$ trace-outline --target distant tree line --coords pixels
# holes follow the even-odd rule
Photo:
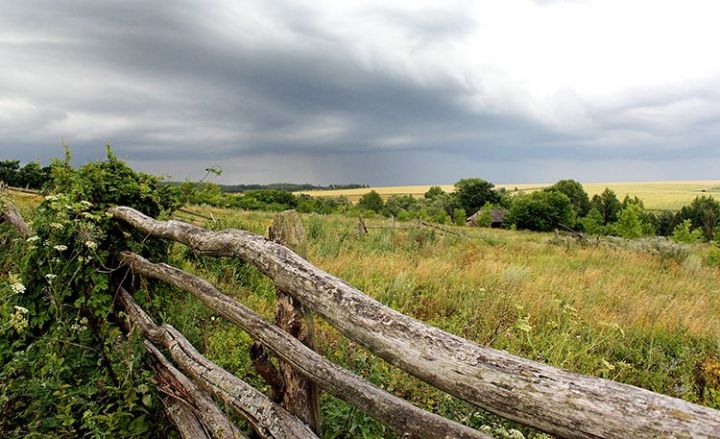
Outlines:
[[[51,171],[49,166],[43,167],[37,162],[30,162],[21,167],[19,160],[2,160],[0,163],[0,180],[11,186],[39,190],[43,188],[51,179]]]
[[[183,183],[178,186],[183,201],[191,203],[205,203],[233,208],[276,211],[294,209],[306,213],[339,213],[354,215],[394,217],[402,221],[421,220],[444,224],[464,225],[468,216],[474,214],[474,224],[487,226],[499,220],[503,227],[541,231],[550,231],[556,229],[569,229],[592,234],[613,235],[628,238],[657,235],[670,236],[677,241],[688,242],[720,240],[720,203],[709,196],[700,196],[677,212],[669,211],[654,212],[647,210],[640,198],[627,196],[621,201],[613,191],[607,188],[601,193],[590,197],[579,182],[572,180],[562,180],[544,189],[527,193],[495,188],[494,184],[479,178],[467,178],[455,183],[453,192],[445,192],[438,186],[433,186],[420,198],[409,195],[394,195],[385,199],[374,190],[364,194],[354,206],[346,197],[316,197],[275,189],[259,189],[237,195],[225,193],[216,185]]]
[[[479,178],[466,178],[455,183],[453,192],[447,193],[438,186],[432,186],[420,199],[407,195],[394,195],[384,199],[375,191],[368,192],[354,205],[345,197],[315,197],[291,191],[361,188],[368,186],[357,184],[318,186],[308,184],[230,185],[223,186],[206,182],[169,183],[171,190],[182,203],[203,204],[239,209],[277,211],[295,209],[303,213],[341,213],[351,215],[379,215],[396,218],[401,221],[421,220],[444,224],[464,225],[468,216],[475,214],[474,224],[488,226],[499,217],[503,227],[541,231],[549,231],[560,228],[581,231],[590,234],[614,235],[629,238],[658,235],[669,236],[680,242],[713,241],[720,242],[720,203],[709,196],[700,196],[676,212],[670,211],[654,212],[647,210],[640,198],[627,196],[621,201],[610,188],[590,198],[580,182],[568,179],[559,181],[550,187],[528,193],[495,188],[494,184]],[[51,167],[42,167],[38,162],[30,162],[22,166],[18,160],[2,160],[0,164],[0,180],[11,186],[41,190],[51,181]]]
[[[242,193],[263,190],[274,190],[292,192],[322,190],[333,190],[356,189],[367,188],[369,185],[352,183],[348,184],[332,184],[325,186],[320,185],[288,183],[274,183],[270,184],[241,184],[225,185],[221,184],[217,185],[222,193]],[[184,182],[166,182],[176,187],[187,183]],[[196,183],[193,184],[201,185],[202,183]]]

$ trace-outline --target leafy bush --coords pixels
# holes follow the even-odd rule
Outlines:
[[[717,226],[720,219],[720,203],[711,197],[701,196],[703,197],[696,197],[691,204],[682,208],[678,213],[676,219],[678,223],[685,220],[690,220],[692,227],[701,230],[703,238],[707,241],[712,240],[714,231]]]
[[[561,180],[544,190],[554,190],[563,193],[570,199],[577,216],[582,217],[588,214],[591,206],[589,198],[583,187],[579,182],[569,179]]]
[[[622,204],[618,199],[614,191],[606,188],[602,193],[593,197],[591,203],[591,208],[597,209],[603,217],[603,224],[607,225],[608,224],[617,221],[617,216],[622,208]]]
[[[372,190],[361,197],[358,202],[358,207],[363,210],[373,211],[371,212],[379,213],[383,210],[384,206],[384,202],[382,198],[376,191]]]
[[[702,231],[699,229],[693,229],[692,224],[690,219],[686,219],[681,223],[677,225],[672,234],[672,239],[676,242],[680,243],[693,244],[699,242],[702,237]]]
[[[518,229],[525,229],[541,231],[550,231],[562,225],[570,227],[574,226],[575,222],[575,218],[573,208],[569,198],[565,194],[555,191],[541,191],[528,194],[524,194],[518,195],[514,201],[508,214],[507,222],[511,223],[516,225]]]
[[[141,371],[142,346],[125,338],[113,307],[114,290],[111,279],[118,265],[113,255],[128,248],[157,260],[167,259],[168,245],[134,233],[118,231],[106,213],[107,207],[114,204],[128,205],[153,216],[161,216],[176,206],[176,198],[154,177],[136,173],[108,152],[108,161],[88,164],[76,171],[69,166],[69,152],[65,162],[56,161],[53,165],[53,184],[57,195],[48,196],[37,210],[33,222],[34,235],[25,242],[19,242],[12,248],[3,248],[2,252],[18,252],[11,275],[0,281],[0,312],[3,323],[0,327],[0,408],[4,418],[0,422],[0,437],[44,436],[63,437],[166,437],[171,430],[161,416],[160,403],[152,390],[149,373]]]
[[[479,178],[470,178],[468,179],[462,179],[455,183],[455,195],[460,205],[468,214],[472,214],[482,207],[487,203],[496,203],[500,201],[500,197],[498,193],[493,190],[494,185],[491,183]]]

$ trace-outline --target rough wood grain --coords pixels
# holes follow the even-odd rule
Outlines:
[[[196,382],[201,388],[214,395],[231,407],[250,424],[254,431],[263,439],[317,439],[317,437],[304,423],[248,384],[213,363],[203,356],[173,327],[165,324],[158,326],[152,320],[134,301],[128,292],[121,288],[116,300],[125,311],[131,323],[139,327],[150,340],[163,346],[168,350],[172,358],[188,376]]]
[[[156,384],[159,390],[166,395],[168,413],[173,419],[178,418],[176,424],[183,437],[192,438],[199,434],[197,423],[201,426],[207,437],[217,439],[248,439],[245,435],[233,425],[206,392],[202,391],[188,378],[173,366],[165,357],[151,342],[144,340],[144,346],[149,355],[156,379]]]
[[[720,412],[681,400],[620,383],[573,373],[476,344],[418,321],[386,307],[343,281],[315,267],[286,248],[249,232],[238,230],[212,232],[183,223],[157,221],[127,207],[117,207],[110,210],[113,215],[148,234],[186,244],[201,254],[238,257],[254,265],[278,286],[330,322],[347,337],[362,344],[381,357],[417,377],[451,394],[505,417],[562,437],[573,438],[600,438],[623,437],[649,438],[664,437],[720,437]]]
[[[169,397],[163,398],[164,410],[167,415],[176,427],[182,439],[213,439],[200,421],[190,409],[183,403],[176,399]]]
[[[32,234],[31,229],[27,223],[24,220],[17,208],[9,201],[0,201],[0,222],[7,222],[14,226],[20,236],[26,239]]]
[[[308,424],[318,436],[322,436],[318,387],[315,383],[301,375],[289,364],[281,359],[280,364],[284,385],[282,397],[282,406]],[[315,329],[312,315],[304,310],[302,304],[294,300],[292,296],[277,288],[276,293],[276,306],[275,319],[276,325],[297,339],[310,349],[315,350]],[[291,249],[301,257],[306,258],[307,250],[307,238],[300,218],[296,211],[288,210],[275,215],[269,234],[269,239]]]
[[[489,438],[477,431],[421,409],[381,389],[334,364],[230,297],[221,293],[207,281],[166,264],[154,264],[133,253],[123,252],[120,259],[132,268],[134,273],[145,277],[163,281],[191,293],[207,306],[238,325],[288,363],[305,377],[317,383],[322,389],[335,396],[348,402],[398,432],[413,438],[438,439],[443,438]]]

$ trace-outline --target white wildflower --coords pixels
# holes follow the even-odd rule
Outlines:
[[[50,227],[55,229],[60,230],[64,228],[63,224],[54,222],[50,224]]]
[[[57,201],[58,199],[59,198],[55,195],[52,195],[45,197],[45,200],[48,201]]]
[[[40,237],[36,235],[34,235],[27,239],[27,242],[31,242],[29,243],[35,242],[41,239],[40,238]]]
[[[63,245],[55,245],[53,248],[58,251],[62,252],[67,250],[68,248],[67,246]]]
[[[83,201],[80,201],[80,204],[86,207],[92,207],[93,205],[93,204],[85,200],[81,200]]]
[[[28,326],[28,321],[26,315],[30,311],[24,307],[18,306],[14,306],[15,312],[11,315],[9,324],[19,333],[23,332]]]
[[[50,273],[48,274],[45,275],[45,276],[48,281],[52,281],[53,279],[57,278],[57,275]]]
[[[17,294],[21,294],[25,292],[26,291],[26,287],[20,282],[15,282],[10,285],[12,291]]]
[[[87,248],[91,250],[95,250],[97,249],[98,245],[96,242],[88,240],[84,243]]]

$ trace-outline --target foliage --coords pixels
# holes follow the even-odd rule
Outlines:
[[[619,236],[628,239],[641,237],[644,233],[643,224],[640,218],[642,211],[641,207],[637,204],[633,204],[631,203],[621,210],[620,214],[619,214],[617,223],[613,227],[615,233]]]
[[[702,237],[702,231],[699,229],[692,229],[692,223],[690,219],[686,219],[681,223],[677,225],[673,231],[672,235],[672,239],[676,242],[680,243],[693,244],[699,242]]]
[[[555,191],[541,191],[528,194],[521,194],[516,197],[508,214],[507,222],[516,225],[518,229],[525,229],[541,231],[550,231],[562,225],[572,227],[575,223],[575,218],[573,208],[569,198],[565,194]]]
[[[491,183],[479,178],[470,178],[466,179],[462,179],[455,183],[455,196],[460,206],[469,214],[473,214],[487,203],[495,203],[499,202],[501,197],[497,192],[493,190],[494,185]]]
[[[603,224],[606,225],[616,221],[619,213],[622,208],[622,205],[614,192],[607,187],[602,193],[593,197],[591,203],[591,208],[597,209],[603,217]]]
[[[720,203],[711,197],[707,196],[695,197],[690,205],[682,207],[677,215],[676,222],[680,223],[685,220],[690,220],[693,228],[700,229],[705,240],[709,241],[713,239],[714,230],[718,226],[720,218]]]
[[[579,223],[584,231],[589,234],[600,235],[605,233],[604,219],[601,213],[594,207],[590,209],[587,215],[579,220]]]
[[[661,236],[670,236],[672,233],[676,225],[677,225],[675,215],[672,211],[665,210],[656,215],[655,225],[656,223],[656,233]]]
[[[567,179],[565,180],[561,180],[549,187],[545,189],[546,191],[553,190],[560,192],[566,195],[570,200],[577,216],[580,217],[586,216],[590,209],[590,201],[588,195],[580,183],[571,179]]]
[[[38,162],[30,162],[21,168],[20,161],[14,160],[2,160],[0,163],[0,180],[11,186],[41,190],[50,178],[50,167],[41,167]]]
[[[153,216],[161,216],[176,205],[171,193],[154,177],[134,172],[109,152],[105,162],[91,163],[76,171],[69,166],[69,150],[64,161],[55,161],[52,166],[54,195],[48,196],[36,211],[32,224],[35,234],[25,242],[20,242],[3,252],[19,252],[9,277],[0,280],[0,311],[3,323],[0,327],[0,409],[3,414],[0,424],[0,437],[42,436],[65,437],[166,437],[169,432],[167,423],[162,420],[159,402],[150,382],[150,375],[142,369],[142,345],[124,338],[113,305],[114,290],[110,274],[117,264],[113,254],[129,248],[158,260],[167,259],[168,246],[137,234],[119,232],[105,212],[107,207],[114,204],[128,205]]]
[[[434,199],[438,196],[444,195],[446,194],[440,186],[431,186],[424,194],[424,198],[430,200]]]
[[[380,213],[383,209],[385,204],[381,196],[374,190],[369,192],[362,196],[358,202],[358,207],[363,210],[371,211],[376,213]]]

